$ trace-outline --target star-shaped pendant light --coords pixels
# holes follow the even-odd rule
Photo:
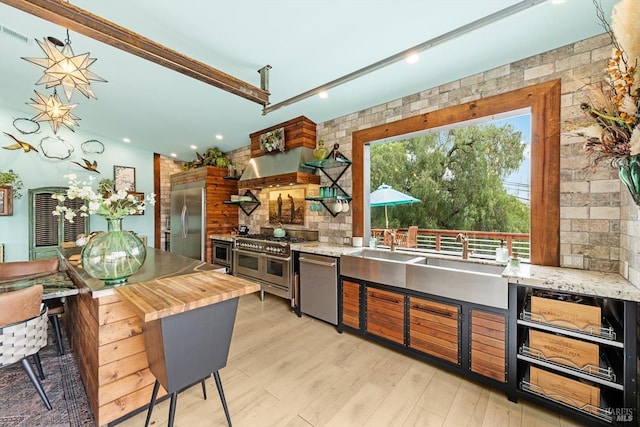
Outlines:
[[[27,103],[36,109],[39,113],[32,119],[38,122],[43,121],[48,121],[55,135],[62,124],[70,130],[74,131],[73,126],[77,126],[79,118],[75,117],[70,111],[78,105],[76,104],[62,104],[54,88],[54,92],[52,96],[46,96],[34,90],[37,99],[31,98],[32,103]]]
[[[67,30],[67,38],[64,43],[53,37],[44,38],[42,42],[36,39],[36,41],[45,54],[47,58],[22,58],[39,66],[45,69],[44,74],[35,84],[43,84],[48,88],[62,85],[67,100],[71,100],[74,90],[77,90],[86,97],[97,99],[90,83],[91,81],[106,82],[106,80],[90,71],[89,68],[97,59],[89,57],[89,52],[79,55],[75,55],[71,47],[69,36]],[[58,46],[62,46],[62,50],[58,50]]]

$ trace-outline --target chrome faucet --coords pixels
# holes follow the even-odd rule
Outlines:
[[[456,238],[456,241],[462,243],[462,259],[465,259],[464,260],[468,259],[470,254],[473,253],[473,250],[470,251],[468,246],[469,244],[469,238],[467,234],[465,233],[459,233]]]
[[[396,246],[398,243],[396,240],[396,234],[394,230],[390,230],[386,229],[384,230],[384,234],[389,234],[391,237],[391,243],[390,250],[395,252]]]

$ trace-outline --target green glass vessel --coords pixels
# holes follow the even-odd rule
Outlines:
[[[619,177],[628,189],[636,205],[640,206],[640,156],[631,156],[618,159],[617,163],[619,170]]]
[[[122,230],[122,218],[116,219],[107,219],[107,231],[94,236],[83,248],[81,254],[81,260],[83,268],[90,276],[104,281],[105,285],[114,286],[125,284],[130,276],[136,273],[144,263],[146,256],[146,248],[142,241],[131,232]]]

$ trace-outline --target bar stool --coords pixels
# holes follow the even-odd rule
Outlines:
[[[229,427],[232,427],[231,421],[220,377],[218,371],[213,373],[213,374],[223,407],[227,421]],[[156,403],[157,394],[159,390],[160,383],[157,379],[154,384],[151,400],[149,406],[145,423],[145,427],[148,427],[151,417],[153,409]],[[168,423],[169,427],[173,426],[178,392],[171,393]],[[207,395],[206,391],[205,378],[200,381],[202,388],[204,400],[207,400]]]

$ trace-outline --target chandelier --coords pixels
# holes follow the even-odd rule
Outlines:
[[[36,39],[36,41],[45,54],[46,58],[22,58],[40,67],[44,68],[44,75],[35,83],[38,85],[44,84],[46,88],[62,86],[63,90],[68,101],[70,101],[74,91],[77,90],[86,97],[97,99],[90,83],[92,82],[106,82],[106,80],[90,71],[89,68],[96,60],[96,58],[91,58],[89,52],[79,55],[75,55],[71,46],[71,42],[69,38],[69,32],[67,29],[67,37],[64,43],[54,37],[49,37],[45,38],[41,41]],[[61,51],[57,47],[62,47]]]
[[[54,92],[52,96],[46,96],[34,90],[37,99],[31,98],[32,103],[27,103],[39,112],[33,119],[37,122],[44,121],[48,121],[55,135],[61,126],[66,126],[69,130],[74,131],[73,126],[78,125],[77,120],[81,120],[71,113],[71,110],[77,106],[77,104],[65,104],[61,102],[54,87]]]

